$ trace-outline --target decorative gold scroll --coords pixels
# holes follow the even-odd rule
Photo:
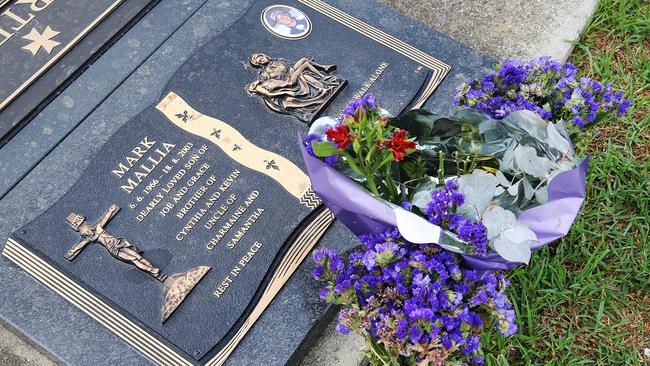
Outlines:
[[[249,168],[264,174],[272,178],[303,204],[309,208],[314,208],[321,202],[314,202],[315,196],[311,190],[311,183],[309,178],[302,170],[289,160],[280,155],[263,149],[250,142],[237,130],[225,122],[215,118],[204,115],[194,109],[179,96],[172,91],[155,107],[160,111],[173,123],[180,128],[190,133],[210,140],[232,159]]]

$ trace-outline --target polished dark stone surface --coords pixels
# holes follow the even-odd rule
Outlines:
[[[11,37],[0,36],[0,84],[0,147],[14,135],[50,100],[110,45],[112,39],[118,37],[144,14],[148,9],[156,4],[158,0],[135,0],[124,2],[112,0],[68,2],[54,1],[49,4],[37,1],[33,4],[11,1],[2,8],[0,19],[0,27]],[[43,47],[28,49],[23,48],[32,44],[34,31],[47,36]],[[48,34],[47,27],[53,31]],[[6,15],[8,10],[13,16]]]
[[[30,124],[17,136],[23,143],[0,149],[0,171],[10,171],[5,195],[0,201],[0,233],[3,237],[43,212],[63,195],[80,176],[102,144],[122,125],[160,98],[165,84],[180,65],[205,42],[236,20],[251,3],[227,3],[209,0],[205,5],[190,2],[178,5],[171,1],[162,1],[103,57],[39,115],[61,116],[60,125],[42,140],[47,124]],[[13,295],[0,298],[0,312],[5,319],[67,363],[83,365],[148,364],[147,360],[98,324],[35,281],[4,258],[0,263],[0,285],[5,293]],[[318,298],[318,285],[308,275],[314,266],[307,260],[290,280],[227,362],[233,365],[258,364],[262,359],[266,364],[279,365],[300,359],[299,345],[318,322],[327,307]],[[484,73],[492,64],[492,60],[390,10],[372,2],[332,1],[331,4],[431,54],[452,66],[452,71],[429,102],[428,107],[440,113],[450,113],[453,109],[451,98],[455,84]],[[111,80],[112,73],[127,68],[137,71],[124,75],[125,81],[101,92],[105,96],[89,100],[84,99],[83,78],[89,83],[96,78]],[[155,40],[151,25],[172,27],[167,23],[169,11],[178,11],[193,18],[178,29],[169,29],[170,39]],[[353,238],[342,225],[336,224],[322,242],[341,251],[353,246]],[[123,52],[110,53],[114,50],[129,50],[135,45],[151,47],[147,37],[161,46],[148,50],[150,56],[137,55],[140,61],[122,57]],[[19,151],[31,158],[22,160],[14,158]],[[78,109],[86,110],[83,114],[72,116]]]

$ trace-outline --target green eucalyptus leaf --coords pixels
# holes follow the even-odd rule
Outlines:
[[[519,193],[520,186],[521,180],[520,180],[508,187],[507,192],[512,196],[517,196]]]
[[[571,141],[570,134],[565,123],[563,121],[559,121],[554,124],[555,128],[562,137],[568,141]]]
[[[514,167],[515,156],[514,152],[517,145],[517,144],[514,140],[510,145],[505,151],[501,159],[500,160],[500,164],[501,168],[507,170],[511,171],[515,170]]]
[[[548,186],[541,186],[535,193],[535,199],[537,203],[541,204],[545,204],[548,200]]]
[[[494,175],[481,170],[474,170],[472,174],[464,175],[459,178],[459,190],[465,197],[465,202],[459,209],[460,213],[472,219],[480,218],[494,198],[497,185],[497,181]]]
[[[524,190],[524,194],[525,198],[529,201],[533,198],[534,192],[534,190],[532,186],[528,180],[527,177],[523,177],[521,181],[523,184]]]
[[[510,241],[502,236],[496,238],[492,244],[492,248],[504,259],[511,262],[523,263],[528,264],[530,260],[531,256],[531,251],[529,246],[525,244],[520,244],[514,243]]]
[[[483,225],[486,227],[488,239],[491,240],[499,236],[505,230],[514,226],[516,222],[516,217],[513,213],[497,205],[493,205],[488,207],[488,208],[483,215],[482,220]]]
[[[341,150],[337,150],[335,146],[328,142],[313,142],[312,145],[314,153],[317,157],[325,157],[333,155],[339,155],[343,152]]]
[[[498,184],[499,184],[504,187],[510,187],[511,185],[510,181],[506,178],[504,174],[499,170],[497,170],[495,174]]]
[[[530,136],[540,141],[546,141],[547,137],[547,126],[548,122],[544,121],[537,113],[526,110],[520,110],[512,113],[502,120],[504,127],[508,130],[518,139],[526,135]]]
[[[515,162],[516,162],[518,168],[527,174],[531,175],[540,179],[543,179],[547,177],[552,166],[552,162],[546,158],[537,156],[537,152],[535,148],[529,146],[519,145],[514,151]]]
[[[503,231],[501,236],[511,242],[519,244],[525,244],[529,246],[533,242],[537,240],[537,236],[531,229],[524,225],[518,224],[514,226]]]
[[[415,206],[423,210],[425,210],[427,206],[431,201],[432,200],[431,193],[433,191],[431,191],[427,189],[426,190],[422,190],[415,193],[412,198],[411,203]]]
[[[572,150],[571,146],[569,141],[562,136],[558,131],[553,123],[548,123],[547,128],[548,139],[547,141],[550,146],[555,149],[559,151],[564,155],[569,155]]]

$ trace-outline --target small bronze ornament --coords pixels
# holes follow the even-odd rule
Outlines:
[[[347,81],[330,74],[336,69],[336,65],[322,65],[315,62],[311,59],[302,58],[291,67],[288,60],[272,58],[263,53],[253,53],[250,58],[250,62],[253,67],[260,69],[259,78],[247,86],[247,90],[252,94],[256,94],[262,97],[269,108],[278,113],[292,115],[304,122],[311,123],[328,104],[334,96],[346,86]]]
[[[125,239],[114,236],[106,231],[105,227],[120,209],[117,205],[113,204],[94,226],[85,223],[85,217],[72,212],[66,219],[71,228],[81,236],[81,240],[74,245],[65,255],[66,260],[73,261],[90,243],[98,243],[106,249],[115,259],[132,265],[164,284],[164,291],[165,301],[162,308],[162,324],[166,321],[178,307],[197,284],[211,268],[206,266],[197,266],[185,272],[169,275],[165,274],[158,268],[142,256],[141,251]]]

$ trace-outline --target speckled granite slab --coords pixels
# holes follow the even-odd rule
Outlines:
[[[240,17],[252,3],[209,1],[204,4],[163,1],[41,114],[64,115],[61,131],[48,130],[47,118],[39,127],[21,132],[16,138],[24,139],[11,150],[0,149],[0,168],[14,173],[0,202],[0,233],[3,237],[43,212],[64,194],[87,166],[101,145],[121,126],[147,106],[159,100],[164,86],[175,71],[194,51]],[[0,262],[0,285],[5,295],[0,300],[0,312],[4,318],[66,363],[84,365],[147,364],[151,362],[84,314],[43,287],[6,260]],[[228,360],[227,364],[237,365],[265,363],[279,365],[300,360],[302,343],[319,330],[318,324],[327,307],[318,299],[318,285],[308,278],[312,265],[307,261],[297,271]],[[488,58],[372,2],[360,4],[355,1],[331,1],[330,4],[418,48],[452,66],[452,70],[427,105],[440,113],[449,113],[454,109],[450,102],[454,86],[460,81],[482,74],[493,62]],[[161,35],[153,30],[163,26],[169,27],[168,39],[153,38],[159,46],[148,49],[149,55],[137,55],[135,62],[120,56],[126,50],[145,46],[140,37]],[[355,241],[342,225],[335,224],[322,241],[336,250],[349,249]],[[95,87],[103,96],[96,98],[84,98],[86,84],[103,77],[110,87],[100,83]],[[169,14],[175,14],[178,30],[169,24]],[[121,72],[124,81],[114,84],[108,83]],[[86,112],[71,118],[77,107]],[[30,158],[16,159],[16,151]],[[178,11],[185,15],[187,21],[178,19]],[[65,94],[76,90],[76,96]],[[55,137],[42,139],[42,135]]]

